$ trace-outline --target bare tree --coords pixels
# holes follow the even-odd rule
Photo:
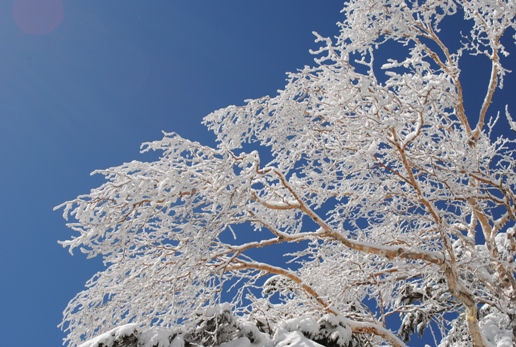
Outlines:
[[[260,321],[305,317],[338,316],[354,334],[372,345],[405,346],[413,333],[429,330],[439,346],[516,346],[515,213],[515,137],[493,136],[493,129],[504,126],[490,106],[496,89],[502,86],[506,71],[500,57],[508,54],[501,41],[508,30],[514,33],[516,5],[512,0],[351,0],[344,5],[340,34],[335,40],[316,35],[320,44],[315,65],[288,75],[288,85],[275,96],[246,101],[245,106],[231,106],[209,114],[203,122],[217,135],[218,148],[207,147],[169,133],[160,141],[144,144],[144,149],[164,152],[155,162],[133,162],[98,172],[106,177],[104,185],[61,205],[65,218],[73,217],[70,227],[79,235],[61,243],[71,251],[78,247],[90,257],[101,255],[108,268],[94,276],[66,308],[62,324],[71,345],[117,325],[133,322],[146,326],[184,324],[197,309],[219,303],[224,289],[235,288],[231,304],[234,311]],[[465,111],[460,60],[469,54],[485,57],[490,63],[492,76],[485,87],[485,97],[480,109]],[[455,51],[443,42],[442,22],[449,17],[470,24]],[[403,60],[381,58],[379,51],[394,43],[407,51]],[[291,264],[279,264],[266,252],[278,252],[286,243],[298,246],[285,257]],[[511,127],[515,124],[506,108],[505,113]],[[264,151],[270,151],[267,162],[262,161]]]

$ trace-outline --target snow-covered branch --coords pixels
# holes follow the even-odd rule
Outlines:
[[[61,244],[71,251],[78,249],[89,257],[100,256],[106,265],[66,307],[61,327],[69,333],[67,343],[74,347],[84,339],[130,322],[142,327],[173,326],[199,321],[199,311],[227,299],[238,314],[268,325],[260,333],[295,338],[301,330],[305,337],[361,346],[407,346],[416,333],[432,332],[438,347],[507,346],[516,342],[516,209],[515,138],[504,134],[494,139],[496,120],[488,120],[495,93],[508,71],[499,56],[508,53],[503,45],[506,33],[515,29],[516,4],[508,0],[428,1],[349,0],[344,4],[339,36],[334,40],[316,36],[321,45],[315,65],[289,74],[286,87],[275,95],[247,101],[243,106],[232,106],[213,112],[203,122],[218,138],[217,148],[208,147],[167,132],[161,141],[145,144],[144,150],[162,151],[161,158],[151,162],[131,162],[99,172],[107,182],[89,192],[59,206],[75,235]],[[480,110],[465,110],[460,65],[465,53],[490,58],[492,73],[487,86],[477,86],[487,91]],[[469,21],[471,28],[457,47],[447,46],[445,19]],[[395,44],[406,57],[385,57],[384,44]],[[516,127],[506,108],[506,114],[511,130]],[[324,328],[337,333],[329,340]],[[311,324],[299,324],[305,317]]]

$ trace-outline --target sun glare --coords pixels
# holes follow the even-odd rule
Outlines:
[[[13,16],[14,20],[20,29],[26,33],[33,35],[44,35],[53,32],[59,25],[61,23],[64,16],[63,0],[15,0],[13,7]]]

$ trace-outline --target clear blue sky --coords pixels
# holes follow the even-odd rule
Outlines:
[[[214,110],[232,104],[242,104],[244,99],[271,94],[284,86],[285,73],[314,62],[307,49],[316,47],[311,31],[316,30],[327,36],[337,33],[335,23],[339,18],[340,1],[207,0],[201,1],[177,0],[67,0],[63,3],[59,0],[1,0],[0,5],[0,204],[2,242],[0,246],[0,338],[2,346],[60,346],[64,335],[56,326],[67,303],[101,267],[98,260],[86,260],[80,253],[72,257],[56,242],[72,235],[59,212],[52,212],[54,206],[88,191],[100,183],[100,177],[89,177],[91,171],[118,165],[126,161],[141,159],[138,148],[142,142],[160,139],[162,130],[175,131],[185,137],[212,144],[213,136],[200,124],[202,117]]]
[[[244,99],[273,94],[285,84],[285,73],[314,62],[308,50],[317,46],[311,33],[314,29],[325,36],[335,36],[342,2],[333,0],[216,0],[87,0],[1,0],[0,5],[0,203],[2,241],[0,245],[0,339],[3,346],[60,346],[64,334],[56,328],[65,305],[101,267],[99,260],[87,260],[78,253],[73,257],[56,243],[71,236],[60,213],[51,208],[100,184],[100,177],[89,177],[91,171],[118,165],[127,161],[144,158],[138,154],[140,143],[161,138],[161,130],[174,131],[185,137],[213,145],[213,136],[200,125],[202,117],[214,110],[232,104],[242,104]],[[486,75],[472,68],[466,90],[473,90],[477,79]],[[514,95],[514,76],[510,76],[501,98]],[[472,96],[471,105],[480,101]]]

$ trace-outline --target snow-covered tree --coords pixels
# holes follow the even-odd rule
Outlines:
[[[344,5],[339,36],[333,39],[316,36],[321,46],[316,52],[316,65],[288,75],[287,85],[274,97],[265,97],[216,111],[204,118],[205,125],[216,134],[219,143],[215,149],[167,132],[162,140],[145,144],[143,150],[163,151],[155,162],[132,162],[98,172],[107,178],[103,185],[60,206],[77,236],[61,243],[71,251],[78,248],[90,257],[101,256],[106,265],[69,304],[64,313],[63,328],[69,332],[67,341],[72,347],[97,334],[130,322],[142,327],[187,325],[200,320],[196,313],[204,307],[216,307],[231,292],[231,309],[237,316],[255,323],[263,333],[272,334],[293,319],[304,318],[323,323],[326,316],[339,322],[343,337],[351,344],[406,346],[415,333],[429,333],[438,346],[516,346],[515,135],[499,135],[498,128],[516,128],[508,110],[490,108],[495,91],[502,86],[507,70],[503,64],[515,26],[516,3],[511,0],[348,0]],[[463,59],[471,54],[490,63],[491,75],[487,85],[474,86],[486,91],[480,109],[465,108],[461,69]],[[465,22],[453,43],[446,30],[453,30],[452,21]],[[284,263],[271,255],[288,248]],[[201,343],[216,346],[216,339]]]

